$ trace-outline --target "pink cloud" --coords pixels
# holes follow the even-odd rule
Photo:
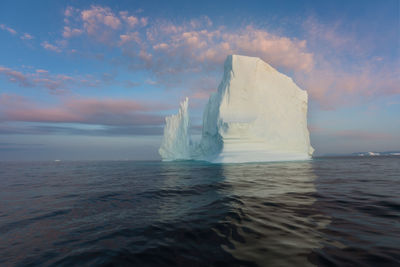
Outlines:
[[[307,51],[306,41],[293,39],[276,35],[263,30],[257,29],[251,26],[247,26],[246,28],[238,33],[239,34],[233,33],[224,34],[219,49],[223,51],[225,49],[230,52],[258,56],[264,60],[277,67],[282,67],[297,71],[310,71],[314,66],[313,54]]]
[[[399,61],[388,64],[387,59],[377,56],[370,56],[373,46],[370,42],[363,42],[357,35],[357,33],[351,31],[347,25],[342,25],[341,21],[328,25],[319,23],[315,18],[310,17],[303,24],[308,43],[314,54],[315,64],[309,73],[304,73],[298,72],[294,73],[295,81],[299,83],[301,87],[308,91],[312,99],[316,101],[323,109],[334,109],[344,106],[356,105],[377,97],[394,95],[400,93],[400,70],[398,67]]]
[[[100,112],[117,114],[120,113],[124,113],[134,111],[151,111],[155,107],[146,106],[145,103],[142,103],[130,100],[118,99],[106,99],[108,100],[100,99],[74,99],[66,101],[65,106],[69,109],[77,111],[79,113],[92,115]]]
[[[169,45],[165,43],[160,43],[153,46],[154,51],[155,50],[163,50],[168,49]]]
[[[74,15],[74,13],[78,10],[73,7],[69,6],[68,6],[65,11],[64,14],[65,17],[70,17]]]
[[[204,26],[211,27],[213,24],[211,20],[208,16],[202,16],[198,18],[195,18],[191,19],[189,23],[191,27],[191,28],[195,29],[196,28],[203,28]]]
[[[46,78],[36,78],[32,80],[38,84],[40,83],[44,85],[47,88],[52,90],[60,87],[60,81],[50,80],[52,79]]]
[[[63,35],[64,38],[69,38],[80,35],[83,33],[83,30],[79,29],[76,28],[72,29],[68,26],[64,26],[64,30],[62,35]]]
[[[82,26],[86,33],[90,36],[102,42],[106,43],[110,41],[115,33],[115,31],[121,27],[121,20],[111,9],[107,7],[95,6],[91,6],[91,9],[82,10],[80,14],[81,14],[81,19],[83,24]]]
[[[163,22],[152,25],[146,30],[146,36],[140,38],[146,41],[141,44],[139,52],[136,59],[142,59],[145,67],[157,74],[161,75],[166,74],[188,72],[197,72],[213,70],[221,66],[227,55],[232,54],[242,54],[260,57],[274,66],[302,72],[309,72],[313,67],[314,63],[313,54],[307,51],[307,44],[305,40],[300,40],[279,36],[257,28],[250,26],[245,27],[238,30],[232,31],[222,27],[216,29],[210,27],[213,25],[210,19],[193,20],[188,23],[180,25],[176,25],[168,22]],[[142,58],[144,52],[151,57]],[[134,50],[126,55],[135,55]],[[136,61],[139,67],[141,67],[140,62]]]
[[[72,76],[64,74],[51,74],[49,71],[41,69],[37,69],[32,72],[23,72],[12,69],[4,66],[0,66],[0,76],[4,76],[6,78],[11,82],[16,83],[24,87],[35,87],[44,88],[48,89],[50,93],[54,94],[65,93],[67,90],[78,87],[80,88],[89,87],[97,87],[102,85],[104,81],[101,80],[92,75],[79,76]]]
[[[69,38],[74,37],[84,33],[91,37],[95,40],[108,45],[120,45],[117,40],[120,35],[122,44],[124,44],[128,41],[137,41],[137,38],[133,38],[133,33],[130,32],[134,28],[146,26],[148,22],[148,19],[144,17],[140,17],[133,15],[126,11],[115,12],[108,7],[96,5],[92,5],[89,9],[80,10],[69,6],[65,11],[64,16],[65,27],[64,25],[63,38]],[[131,37],[128,40],[127,37]]]
[[[200,90],[202,91],[197,91],[192,94],[191,97],[191,98],[198,99],[208,99],[210,96],[210,92],[204,91],[206,90]],[[209,90],[212,91],[216,91],[214,90]]]
[[[380,56],[368,57],[371,48],[364,44],[350,31],[346,33],[342,28],[348,28],[339,21],[331,25],[324,25],[312,17],[306,19],[303,25],[305,32],[303,39],[293,38],[250,25],[233,29],[220,25],[216,25],[206,16],[195,18],[180,24],[169,21],[153,19],[149,22],[148,18],[124,11],[116,12],[108,7],[94,5],[84,10],[78,10],[70,7],[64,12],[69,24],[64,27],[65,38],[75,36],[72,31],[82,29],[84,34],[115,48],[120,49],[122,56],[117,63],[126,62],[130,70],[147,70],[158,84],[168,87],[184,82],[190,87],[203,76],[214,74],[221,69],[221,65],[228,54],[240,54],[259,57],[279,70],[289,74],[301,87],[309,92],[311,100],[318,102],[323,109],[333,109],[346,105],[353,105],[375,97],[399,94],[399,73],[398,66],[386,64],[386,59]],[[190,93],[197,98],[204,98],[211,88],[201,88]]]
[[[310,132],[311,132],[318,135],[328,135],[334,137],[338,137],[342,139],[368,140],[377,140],[392,139],[396,137],[391,134],[383,132],[371,131],[356,129],[335,130],[323,128],[316,126],[310,126],[309,128]]]
[[[310,132],[315,133],[320,133],[326,131],[325,129],[315,125],[308,125],[308,128]]]
[[[14,35],[17,34],[17,31],[16,31],[10,27],[7,26],[3,24],[0,24],[0,29],[7,31],[12,34]]]
[[[229,30],[225,28],[212,28],[213,24],[211,20],[205,16],[190,21],[181,25],[177,25],[167,22],[158,22],[149,26],[145,32],[129,32],[130,28],[135,27],[140,23],[144,26],[148,26],[148,19],[130,15],[127,11],[113,12],[109,7],[91,6],[91,9],[81,10],[82,25],[77,27],[85,29],[86,33],[107,44],[119,46],[134,42],[140,47],[132,47],[136,52],[137,58],[142,60],[146,68],[164,68],[167,63],[178,71],[192,69],[190,66],[174,66],[174,62],[181,64],[204,64],[208,67],[212,65],[221,64],[227,55],[234,53],[258,56],[275,66],[302,71],[309,71],[314,65],[313,54],[307,51],[307,41],[280,36],[250,25],[241,29]],[[69,26],[65,26],[65,37],[71,37]],[[154,61],[153,51],[157,51],[157,65]],[[134,50],[128,52],[124,47],[125,53],[135,54]],[[119,41],[115,41],[115,35],[119,37]]]
[[[157,103],[120,99],[102,99],[86,98],[82,99],[76,98],[63,99],[59,104],[48,107],[44,107],[38,103],[33,102],[26,98],[15,95],[2,94],[0,97],[0,114],[3,121],[45,122],[58,123],[80,123],[91,124],[114,125],[160,125],[164,120],[162,116],[154,115],[153,112],[168,109],[169,107],[165,105]]]
[[[6,67],[0,66],[0,74],[1,74],[6,77],[9,81],[17,83],[22,86],[27,87],[32,86],[32,84],[28,76],[20,72]]]
[[[153,55],[149,53],[144,50],[140,50],[139,55],[138,55],[140,59],[144,62],[145,62],[146,65],[151,65],[152,63]]]
[[[86,10],[81,11],[81,16],[84,22],[84,25],[86,29],[89,33],[93,33],[95,32],[97,27],[101,24],[105,25],[113,29],[117,29],[121,24],[121,22],[119,18],[112,12],[110,8],[106,7],[96,6],[91,6],[91,8]]]
[[[57,46],[49,43],[50,42],[45,41],[41,43],[41,46],[47,50],[53,51],[58,53],[62,52],[61,51],[60,47]]]
[[[140,36],[138,32],[133,32],[129,33],[120,35],[120,40],[119,44],[120,46],[124,45],[133,41],[136,43],[140,44],[141,42]]]
[[[84,119],[77,114],[55,108],[23,108],[21,109],[14,109],[8,110],[4,113],[8,120],[16,121],[35,122],[80,122]]]
[[[141,19],[140,17],[140,21],[142,25],[143,26],[147,26],[148,22],[148,18],[142,17]]]
[[[363,62],[363,67],[351,70],[344,70],[340,64],[332,62],[325,62],[325,60],[319,60],[320,65],[312,70],[310,73],[295,73],[295,79],[303,89],[307,90],[311,98],[319,103],[320,107],[324,109],[335,109],[339,107],[352,105],[361,103],[366,100],[375,98],[381,96],[387,96],[400,94],[400,71],[384,65],[376,65],[372,62]]]
[[[343,131],[338,131],[333,134],[340,137],[355,139],[377,140],[387,139],[391,139],[395,137],[394,136],[390,134],[382,132],[373,132],[357,130],[341,130]]]
[[[35,38],[30,34],[26,33],[25,33],[20,37],[20,39],[25,40],[31,40]]]
[[[139,23],[139,19],[137,17],[130,15],[132,16],[129,16],[127,11],[123,11],[119,12],[119,13],[121,17],[128,25],[128,26],[132,28]]]
[[[0,66],[0,73],[7,77],[9,81],[17,83],[22,86],[27,87],[36,87],[34,86],[44,87],[51,90],[65,89],[66,85],[62,82],[66,81],[60,76],[49,76],[47,71],[39,69],[34,73],[24,73],[8,68]]]
[[[344,25],[339,19],[334,23],[329,25],[323,24],[313,17],[309,17],[303,22],[303,27],[305,30],[305,34],[310,43],[315,44],[314,49],[318,50],[323,49],[325,55],[330,53],[334,54],[339,55],[344,52],[348,53],[357,54],[362,54],[365,52],[367,44],[365,43],[361,44],[359,39],[355,38],[354,34],[347,34],[339,30],[342,28],[347,28],[349,27]]]
[[[47,75],[48,71],[46,70],[40,69],[36,69],[36,72],[39,73],[46,73]]]
[[[189,90],[188,90],[187,94],[189,95],[191,99],[204,100],[209,98],[210,94],[216,91],[217,89],[217,79],[214,77],[206,76],[194,81],[188,85]]]

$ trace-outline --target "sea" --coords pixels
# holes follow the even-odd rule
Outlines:
[[[249,266],[400,266],[400,156],[355,156],[315,158],[309,161],[294,162],[233,164],[214,164],[193,161],[171,162],[149,161],[76,161],[0,162],[0,266]]]

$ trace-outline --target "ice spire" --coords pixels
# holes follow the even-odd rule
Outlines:
[[[169,160],[190,159],[190,144],[189,127],[190,123],[188,111],[188,97],[186,97],[184,101],[180,103],[180,108],[178,114],[166,117],[166,124],[164,130],[164,135],[161,146],[159,152],[163,160]]]

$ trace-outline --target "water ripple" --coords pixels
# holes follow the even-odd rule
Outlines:
[[[0,163],[0,265],[5,266],[125,266],[358,266],[400,266],[400,196],[400,159],[396,157],[350,157],[346,158],[322,158],[307,162],[212,165],[200,162],[57,162]]]

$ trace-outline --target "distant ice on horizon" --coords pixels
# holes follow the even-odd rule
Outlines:
[[[200,142],[193,142],[189,134],[190,120],[188,110],[188,97],[181,103],[178,114],[166,117],[166,124],[164,130],[164,135],[159,152],[164,161],[181,160],[203,160],[216,163],[262,162],[277,161],[309,160],[314,150],[311,145],[307,123],[308,97],[307,92],[299,88],[291,78],[281,73],[259,58],[235,55],[229,55],[226,60],[224,66],[224,75],[217,91],[211,95],[203,113],[203,123],[202,136]]]

